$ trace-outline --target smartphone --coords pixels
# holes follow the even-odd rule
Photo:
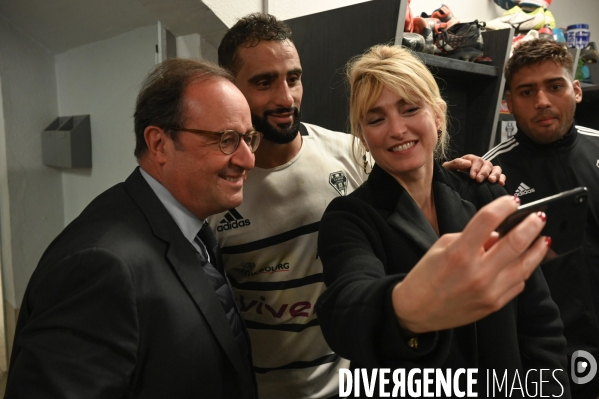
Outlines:
[[[543,262],[550,260],[576,250],[582,245],[584,238],[588,204],[588,191],[585,186],[573,189],[526,204],[518,207],[517,211],[507,217],[497,230],[500,236],[504,235],[531,213],[541,211],[546,213],[547,221],[541,235],[552,237],[552,243],[549,251]]]

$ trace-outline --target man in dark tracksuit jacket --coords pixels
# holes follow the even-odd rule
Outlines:
[[[516,119],[518,131],[514,137],[500,144],[488,152],[483,158],[501,166],[507,177],[506,190],[521,199],[523,204],[581,186],[587,187],[589,194],[589,211],[585,228],[585,240],[582,248],[561,258],[545,263],[542,267],[554,301],[558,304],[565,329],[564,334],[568,342],[568,357],[572,364],[572,353],[583,349],[599,361],[599,131],[574,125],[574,114],[576,105],[583,97],[578,81],[572,81],[572,58],[566,49],[553,41],[533,40],[517,47],[505,70],[508,90],[506,94],[509,109]],[[571,381],[572,397],[578,399],[594,399],[599,397],[599,375],[595,375],[590,381],[583,384]],[[582,357],[574,366],[584,361],[588,365],[582,373],[576,373],[578,379],[593,375],[592,362]],[[570,363],[568,373],[573,370]]]

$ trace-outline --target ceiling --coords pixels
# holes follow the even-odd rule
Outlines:
[[[199,33],[216,48],[228,27],[200,0],[35,0],[9,0],[0,2],[0,18],[4,19],[13,27],[34,40],[50,52],[56,54],[64,52],[69,49],[100,40],[107,39],[137,28],[154,24],[159,20],[177,36]]]

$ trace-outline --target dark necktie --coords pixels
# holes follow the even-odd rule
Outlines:
[[[218,246],[217,240],[212,230],[209,225],[205,223],[198,234],[195,239],[200,248],[201,252],[196,254],[202,265],[203,269],[211,284],[222,306],[230,325],[238,347],[243,358],[249,357],[249,348],[241,317],[236,308],[232,291],[226,278],[223,271],[219,271],[208,259],[207,249],[212,255],[212,261],[218,265],[218,261],[213,257],[218,256],[215,250]]]

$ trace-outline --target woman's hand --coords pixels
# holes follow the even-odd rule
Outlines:
[[[443,330],[472,323],[500,309],[522,291],[527,280],[546,254],[550,240],[538,236],[545,224],[545,214],[531,214],[505,236],[499,239],[494,231],[507,216],[516,210],[519,202],[515,197],[505,196],[494,201],[481,209],[471,220],[462,233],[447,234],[442,236],[408,274],[402,282],[395,286],[392,296],[395,312],[402,327],[415,333]]]

